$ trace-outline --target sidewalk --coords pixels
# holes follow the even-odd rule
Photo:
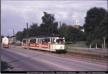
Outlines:
[[[108,49],[103,49],[97,48],[99,49],[91,48],[86,48],[74,47],[69,47],[71,46],[67,47],[67,51],[69,52],[83,54],[92,55],[104,57],[108,57]]]

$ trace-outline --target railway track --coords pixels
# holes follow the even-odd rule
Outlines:
[[[26,49],[29,50],[41,52],[44,54],[49,54],[50,52],[52,56],[53,55],[61,57],[73,59],[73,58],[77,59],[81,61],[83,61],[83,60],[87,62],[92,62],[95,63],[93,62],[104,65],[107,63],[108,63],[108,58],[107,60],[108,56],[101,56],[88,54],[77,53],[73,52],[61,53],[54,53],[47,51],[43,50],[31,49]],[[23,48],[19,46],[14,47],[17,48],[15,47],[19,48]],[[24,50],[26,50],[25,48]]]
[[[80,71],[86,71],[84,70],[90,71],[88,70],[92,71],[90,70],[94,71],[92,70],[98,71],[103,70],[107,71],[105,70],[108,69],[107,67],[107,63],[98,60],[98,63],[96,59],[95,62],[92,58],[84,57],[85,56],[80,54],[70,53],[68,52],[64,54],[65,53],[58,54],[60,53],[53,53],[46,51],[34,50],[36,49],[32,50],[28,49],[24,49],[20,47],[14,46],[12,46],[12,47],[8,49],[8,48],[3,49],[2,56],[3,54],[2,59],[6,61],[13,67],[15,67],[11,70],[13,71],[14,69],[15,71],[20,70],[18,71],[22,70],[20,71],[24,70],[28,70],[26,71],[31,70],[29,71],[34,70],[34,71],[39,70],[40,72],[40,70],[44,71],[43,70],[47,71],[52,70],[60,70],[77,71],[75,70]]]
[[[73,59],[74,58],[79,60],[80,61],[86,60],[84,61],[89,62],[93,63],[91,62],[95,63],[94,62],[99,64],[106,65],[107,62],[108,64],[108,58],[107,60],[108,56],[100,56],[87,54],[77,53],[73,52],[61,53],[54,53],[47,51],[42,50],[30,49],[31,50],[36,51],[43,52],[43,54],[47,54],[51,53],[53,55],[65,58],[68,58]]]

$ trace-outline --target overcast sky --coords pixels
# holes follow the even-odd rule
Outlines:
[[[60,22],[60,21],[65,23],[69,25],[74,25],[76,23],[80,25],[83,25],[85,20],[86,13],[90,8],[97,7],[101,7],[105,9],[107,9],[107,0],[102,0],[104,1],[100,0],[101,1],[97,0],[91,0],[93,1],[87,0],[81,0],[77,1],[73,0],[64,1],[66,0],[57,1],[59,0],[52,1],[48,0],[44,1],[40,0],[42,1],[36,0],[38,1],[31,0],[33,1],[27,0],[1,0],[1,29],[2,35],[12,35],[13,33],[13,28],[15,32],[15,33],[19,31],[21,31],[26,27],[26,23],[27,21],[30,27],[31,23],[35,23],[39,24],[43,21],[41,21],[41,17],[43,16],[43,12],[45,11],[49,13],[54,14],[55,16],[56,21]]]

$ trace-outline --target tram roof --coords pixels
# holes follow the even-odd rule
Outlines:
[[[36,36],[38,37],[34,37],[24,38],[25,39],[29,39],[32,38],[30,39],[35,38],[53,38],[62,37],[64,36]]]

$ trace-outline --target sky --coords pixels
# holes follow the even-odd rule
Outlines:
[[[13,30],[14,28],[14,32],[17,33],[18,31],[22,31],[24,27],[25,28],[26,28],[26,24],[27,22],[29,26],[33,23],[37,23],[38,25],[42,23],[41,17],[43,16],[43,12],[48,12],[46,13],[54,14],[55,20],[55,21],[68,24],[69,25],[73,25],[77,24],[82,26],[85,22],[85,20],[86,14],[88,10],[94,7],[99,7],[103,8],[107,10],[107,0],[66,0],[68,1],[64,0],[59,0],[61,1],[56,0],[50,1],[52,0],[40,0],[42,1],[36,0],[1,0],[1,34],[6,36],[7,35],[11,36],[12,34],[13,36]]]

